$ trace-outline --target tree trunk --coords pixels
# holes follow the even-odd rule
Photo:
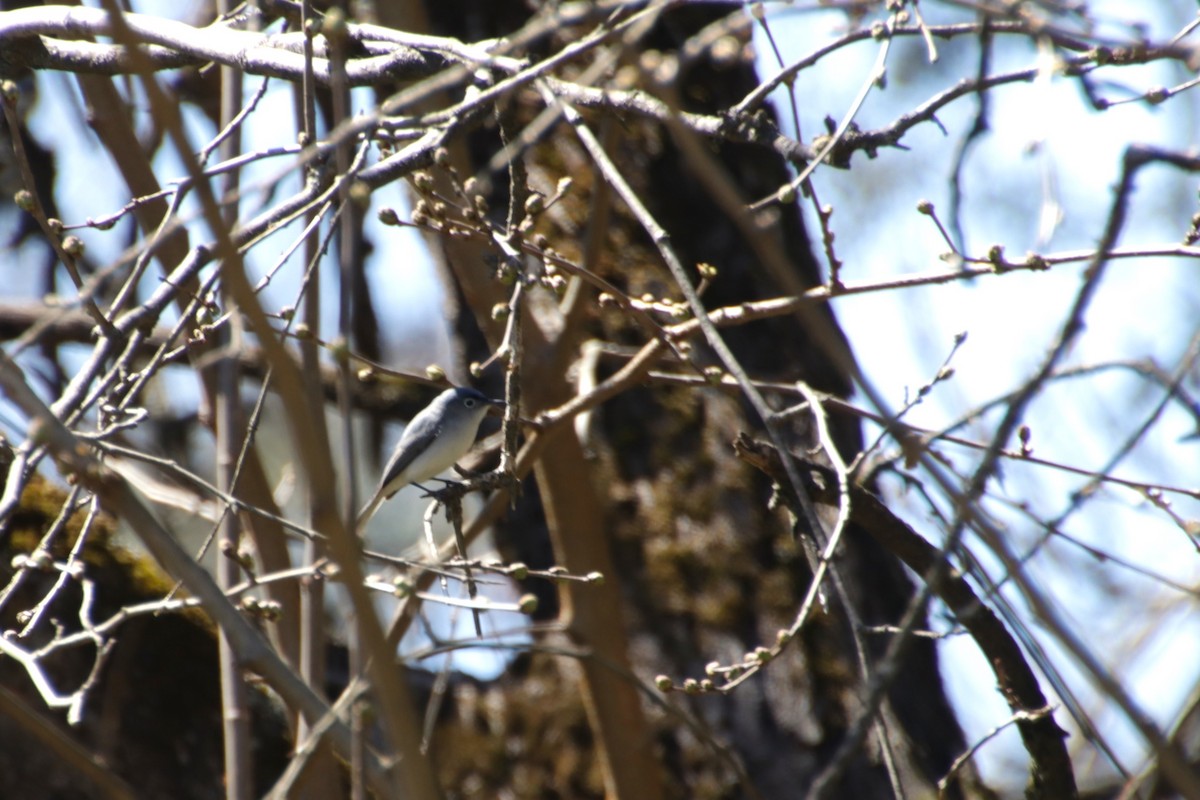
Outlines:
[[[613,760],[648,757],[667,797],[792,797],[801,795],[837,750],[864,692],[846,616],[833,600],[777,662],[729,695],[668,695],[667,701],[701,722],[698,728],[643,696],[639,709],[607,709],[617,698],[603,693],[632,685],[620,671],[628,668],[644,687],[657,675],[703,678],[707,662],[736,663],[791,624],[813,577],[787,517],[770,507],[770,486],[734,457],[730,442],[739,431],[763,429],[750,407],[722,391],[648,384],[600,406],[585,446],[560,435],[499,532],[508,556],[541,568],[557,562],[573,571],[604,570],[606,589],[566,584],[561,607],[542,603],[567,624],[563,643],[601,651],[618,663],[601,665],[547,653],[521,659],[508,676],[483,690],[458,693],[458,714],[442,726],[437,754],[449,786],[482,785],[488,797],[506,788],[520,796],[657,796],[644,787],[624,783]],[[670,236],[685,265],[712,263],[720,272],[703,297],[708,309],[782,295],[823,282],[805,226],[795,206],[785,208],[758,233],[783,249],[792,273],[771,274],[756,256],[756,248],[714,200],[661,126],[589,119],[623,174]],[[603,183],[570,126],[561,123],[524,154],[524,167],[543,194],[566,174],[574,187],[537,225],[551,247],[591,269],[632,297],[679,298],[653,244]],[[961,732],[942,690],[935,647],[924,639],[914,642],[889,694],[894,712],[889,732],[905,786],[929,789],[963,747]],[[525,346],[523,415],[529,417],[571,396],[566,372],[586,340],[645,342],[626,314],[606,312],[589,289],[557,334],[537,309],[530,314]],[[804,380],[818,389],[845,396],[852,385],[845,369],[811,341],[799,319],[789,317],[728,329],[724,338],[753,378],[766,381]],[[895,623],[914,589],[896,560],[852,529],[836,561],[858,615],[865,624]],[[710,112],[733,103],[757,84],[751,61],[719,67],[701,58],[686,68],[670,89],[685,109]],[[438,3],[428,5],[433,32],[472,40],[515,30],[516,4]],[[785,165],[766,149],[726,144],[712,152],[745,201],[763,196],[789,180]],[[643,48],[668,53],[725,12],[725,7],[684,7],[665,15]],[[834,796],[864,798],[893,796],[873,743],[854,761]],[[492,348],[503,331],[484,304],[463,291],[461,311]],[[471,175],[501,146],[495,128],[478,131],[471,140]],[[861,448],[857,422],[844,418],[829,421],[846,460]],[[478,279],[481,266],[446,253],[446,261],[458,285]],[[490,208],[507,208],[507,179],[493,175]],[[537,109],[516,104],[506,111],[518,131]],[[623,742],[603,725],[647,726]],[[601,379],[623,362],[601,359]],[[687,367],[667,361],[662,370],[687,374]],[[716,363],[710,353],[696,352],[697,362]],[[819,310],[837,328],[828,306]]]

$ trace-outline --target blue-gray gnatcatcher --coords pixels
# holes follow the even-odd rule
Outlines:
[[[404,486],[431,479],[449,468],[470,449],[476,437],[479,425],[491,406],[504,406],[503,401],[491,399],[473,388],[450,388],[440,394],[414,417],[405,429],[385,468],[371,499],[359,514],[356,527],[360,532],[380,505]]]

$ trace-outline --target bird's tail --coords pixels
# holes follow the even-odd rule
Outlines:
[[[369,503],[360,511],[356,520],[355,530],[360,537],[363,534],[366,526],[378,508],[383,499],[383,494],[377,492]]]

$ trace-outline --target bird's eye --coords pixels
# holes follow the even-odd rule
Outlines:
[[[477,403],[475,399],[471,398],[467,398],[463,401],[466,408],[471,409],[469,408],[474,408]]]

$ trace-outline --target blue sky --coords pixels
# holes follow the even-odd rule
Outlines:
[[[1195,149],[1197,101],[1187,92],[1158,107],[1132,102],[1101,113],[1087,108],[1075,82],[1049,70],[1035,81],[994,91],[990,132],[975,145],[963,172],[966,253],[979,257],[997,243],[1013,258],[1093,248],[1104,227],[1126,144],[1139,141],[1182,150]],[[833,304],[865,372],[895,408],[936,373],[959,331],[969,335],[952,364],[956,372],[907,417],[913,423],[938,430],[1030,377],[1053,342],[1080,283],[1082,264],[1036,274],[1011,274],[948,285],[849,297]],[[875,161],[856,154],[851,171],[820,169],[814,175],[821,202],[834,207],[832,226],[847,281],[875,280],[945,270],[947,246],[932,222],[914,209],[925,198],[949,221],[948,179],[956,146],[976,110],[968,98],[938,114],[949,136],[930,123],[913,130],[902,141],[911,151],[882,150]],[[1143,706],[1166,726],[1198,676],[1180,665],[1200,663],[1194,599],[1083,555],[1058,541],[1030,566],[1030,574],[1119,676],[1127,677]],[[1194,260],[1147,258],[1114,261],[1086,318],[1087,328],[1063,366],[1152,357],[1171,370],[1196,331],[1200,298]],[[1028,413],[1036,455],[1085,468],[1098,467],[1162,396],[1130,374],[1114,373],[1050,386]],[[1127,491],[1110,488],[1066,524],[1066,532],[1191,586],[1198,576],[1196,550],[1170,520]],[[863,129],[879,128],[974,71],[976,48],[973,42],[938,43],[941,59],[932,65],[919,38],[893,45],[886,90],[873,90],[855,119]],[[1178,244],[1196,208],[1196,179],[1158,165],[1141,172],[1120,247]],[[880,45],[868,42],[842,51],[796,79],[802,132],[821,131],[826,114],[840,121],[873,68]],[[1194,486],[1197,460],[1194,422],[1172,406],[1151,436],[1115,472],[1127,478]],[[968,637],[945,640],[948,687],[972,740],[1009,717],[989,670]],[[1084,480],[1047,469],[1008,465],[994,493],[1053,517]],[[769,23],[787,63],[837,37],[845,23],[839,12],[782,13]],[[1032,626],[1134,772],[1143,745],[1043,632]],[[1166,40],[1195,17],[1194,4],[1089,3],[1095,18],[1117,20],[1151,15],[1151,35]],[[1191,78],[1180,65],[1161,63],[1096,76],[1102,95],[1114,100]],[[1024,755],[1011,728],[978,757],[988,778],[1018,790],[1024,774]],[[992,73],[1054,63],[1028,41],[998,41]],[[920,500],[885,481],[888,502],[934,540],[939,530]],[[987,503],[1018,545],[1037,537],[1036,527],[995,501]],[[970,19],[936,4],[920,5],[929,24]],[[975,462],[971,452],[948,446],[940,451],[962,470]],[[776,68],[761,32],[755,39],[764,75]],[[988,423],[967,427],[967,437],[987,442]],[[1196,518],[1197,504],[1177,497],[1177,512]],[[780,111],[790,107],[782,90],[773,96]],[[818,229],[813,209],[805,207],[810,230]],[[1115,23],[1101,30],[1128,35]]]

